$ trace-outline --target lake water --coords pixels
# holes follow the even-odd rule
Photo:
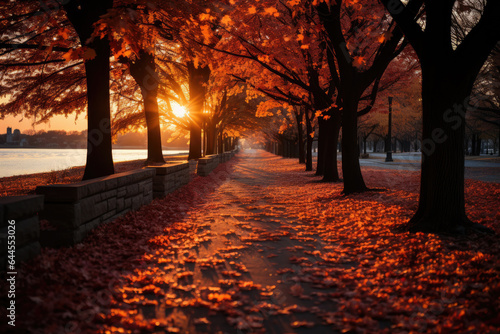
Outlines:
[[[0,149],[0,177],[55,171],[77,166],[83,166],[86,162],[86,149],[12,149]],[[147,149],[113,149],[113,161],[116,162],[143,159],[147,158]],[[162,154],[167,155],[187,154],[189,151],[169,150],[164,150]]]

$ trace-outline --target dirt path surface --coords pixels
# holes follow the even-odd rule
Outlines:
[[[84,243],[68,249],[46,250],[36,259],[19,269],[18,280],[19,325],[32,333],[362,333],[435,332],[491,332],[499,328],[500,254],[499,184],[468,180],[466,184],[467,209],[470,218],[497,231],[495,236],[473,236],[461,238],[421,234],[393,233],[394,226],[406,222],[417,207],[419,172],[366,169],[362,171],[369,186],[388,189],[384,191],[341,196],[342,183],[323,183],[311,172],[306,173],[295,159],[284,159],[262,151],[246,151],[219,167],[207,178],[196,177],[191,183],[172,194],[95,230]]]
[[[251,331],[264,331],[270,333],[283,333],[299,331],[305,333],[330,333],[332,329],[321,325],[321,315],[336,306],[326,298],[320,301],[312,292],[316,289],[302,285],[299,276],[314,259],[314,253],[326,246],[317,234],[302,230],[298,219],[287,207],[287,201],[301,201],[301,194],[294,191],[293,183],[286,187],[282,186],[293,178],[303,179],[303,175],[280,174],[279,169],[285,167],[277,165],[270,171],[269,164],[276,161],[277,157],[259,152],[252,152],[240,158],[241,162],[234,167],[229,179],[219,183],[217,173],[211,178],[220,185],[216,191],[203,199],[208,203],[196,211],[188,212],[188,220],[180,226],[174,226],[176,237],[159,242],[161,256],[153,256],[146,267],[127,279],[129,284],[122,286],[123,292],[128,295],[118,306],[122,306],[142,294],[144,287],[132,283],[154,281],[161,277],[161,289],[148,296],[146,306],[139,307],[137,320],[148,319],[163,319],[157,324],[161,327],[167,326],[167,331],[185,333],[203,332],[214,333],[233,333]],[[321,285],[322,295],[331,292],[326,287]],[[316,282],[321,284],[322,276]]]

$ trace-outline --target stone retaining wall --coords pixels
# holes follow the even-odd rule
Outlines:
[[[220,161],[220,159],[219,155],[209,155],[198,159],[197,172],[197,174],[201,176],[208,176],[218,165]]]
[[[230,151],[215,155],[209,155],[202,158],[198,159],[197,174],[201,176],[207,176],[221,163],[227,162],[236,154],[236,150]]]
[[[223,158],[223,162],[226,162],[230,160],[233,156],[233,152],[232,151],[230,152],[225,152],[222,154]]]
[[[101,224],[111,221],[131,210],[135,210],[151,202],[153,198],[162,197],[187,184],[194,173],[203,176],[209,175],[219,164],[230,160],[234,156],[235,150],[217,155],[210,155],[197,160],[169,163],[159,166],[149,166],[139,170],[135,170],[71,184],[59,184],[36,187],[36,196],[17,196],[0,198],[0,270],[6,268],[8,259],[7,254],[9,225],[9,220],[15,220],[16,250],[16,263],[24,261],[39,254],[41,246],[53,247],[70,246],[82,241],[89,232]],[[49,229],[40,230],[40,219],[48,220]]]
[[[45,209],[40,213],[40,218],[48,220],[54,230],[42,230],[40,238],[42,246],[56,247],[65,246],[70,246],[82,241],[91,230],[103,223],[111,221],[129,211],[137,209],[143,205],[151,202],[153,198],[153,178],[155,174],[155,169],[147,169],[135,170],[71,184],[65,184],[42,186],[37,187],[36,193],[45,195]]]
[[[197,160],[190,160],[188,161],[189,165],[189,170],[190,178],[192,178],[196,176],[197,174],[197,164],[198,164]]]
[[[153,194],[155,198],[163,197],[181,187],[189,183],[190,177],[190,165],[187,161],[185,162],[173,163],[169,163],[159,166],[150,166],[146,167],[156,170],[156,174],[153,178]]]
[[[26,261],[39,254],[41,247],[39,240],[40,232],[40,228],[38,214],[44,207],[43,196],[29,195],[31,196],[13,196],[0,198],[0,271],[15,271],[19,263]],[[12,251],[14,243],[15,241],[15,252]],[[8,252],[9,246],[12,248],[11,253]],[[8,235],[16,237],[9,239]],[[13,269],[9,266],[13,264]],[[14,265],[12,260],[15,261]]]

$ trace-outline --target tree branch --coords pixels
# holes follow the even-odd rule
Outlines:
[[[4,42],[0,43],[0,49],[30,49],[47,50],[52,49],[52,51],[67,52],[72,49],[70,48],[54,46],[46,46],[30,44],[20,43],[16,44],[8,43],[2,43]]]
[[[396,22],[409,42],[412,46],[419,57],[422,55],[424,34],[421,28],[418,24],[415,19],[419,11],[423,4],[424,0],[410,0],[406,6],[399,0],[380,0],[383,5],[384,5]]]

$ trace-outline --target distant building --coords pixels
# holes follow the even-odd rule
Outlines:
[[[21,133],[19,129],[15,129],[13,132],[11,127],[7,127],[7,130],[6,139],[5,143],[9,145],[20,145],[21,139]],[[26,145],[28,144],[23,144]]]
[[[13,138],[12,129],[11,127],[7,127],[6,143],[8,144],[13,142]]]
[[[16,142],[20,141],[21,133],[19,129],[15,129],[13,133],[13,141]]]

